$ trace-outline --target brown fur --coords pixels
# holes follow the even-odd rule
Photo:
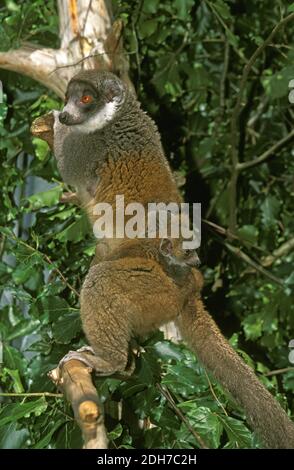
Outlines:
[[[190,303],[178,319],[178,325],[189,346],[196,352],[198,357],[219,382],[226,388],[244,409],[249,422],[252,427],[261,437],[267,448],[294,448],[294,428],[293,424],[277,402],[256,377],[252,369],[244,363],[240,356],[236,353],[223,336],[215,323],[205,309],[201,299],[191,299]]]
[[[132,240],[110,239],[97,244],[96,256],[84,282],[81,293],[81,315],[84,331],[97,356],[97,371],[110,374],[127,368],[129,343],[133,336],[147,333],[168,321],[176,320],[183,335],[192,349],[203,363],[245,409],[249,422],[258,433],[267,447],[280,448],[294,447],[294,426],[280,406],[254,375],[252,371],[229,345],[210,316],[205,310],[199,294],[202,284],[202,276],[198,271],[189,269],[183,278],[181,268],[179,277],[170,269],[166,259],[162,260],[159,255],[159,239],[154,245],[148,241],[144,244],[135,244]],[[115,118],[104,128],[91,134],[75,134],[73,129],[64,126],[54,127],[54,150],[60,171],[65,181],[75,187],[82,204],[86,209],[90,219],[94,223],[93,208],[97,202],[107,202],[113,205],[117,194],[125,195],[125,203],[137,201],[145,205],[149,202],[180,202],[181,198],[163,152],[158,132],[154,123],[141,109],[135,97],[125,89],[125,99]],[[111,79],[112,75],[91,71],[80,74],[72,80],[87,80],[98,87],[103,85],[104,78]],[[182,255],[175,247],[175,260]]]

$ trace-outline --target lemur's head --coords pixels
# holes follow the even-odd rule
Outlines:
[[[62,111],[59,115],[59,122],[67,126],[74,126],[76,130],[86,133],[90,133],[103,128],[116,117],[125,100],[127,93],[127,88],[117,76],[109,72],[93,70],[80,72],[71,79],[68,85],[66,93],[66,102]]]

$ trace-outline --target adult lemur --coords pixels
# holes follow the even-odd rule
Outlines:
[[[160,255],[159,240],[137,241],[125,239],[105,239],[106,249],[100,250],[98,242],[96,256],[84,282],[81,293],[81,314],[84,331],[95,353],[95,367],[98,373],[107,374],[124,371],[128,363],[129,344],[132,337],[146,333],[168,321],[175,320],[184,338],[203,363],[242,406],[252,427],[261,437],[266,447],[277,448],[294,448],[294,425],[280,406],[228,343],[204,307],[199,294],[200,273],[193,268],[189,268],[184,276],[177,278],[176,269],[168,269],[168,257]],[[107,202],[114,207],[116,195],[124,194],[125,204],[136,201],[146,206],[148,202],[179,203],[181,199],[161,145],[160,136],[154,123],[146,113],[142,111],[134,94],[125,87],[121,80],[110,72],[82,71],[71,79],[66,94],[66,104],[62,112],[38,119],[33,126],[33,133],[42,137],[52,144],[60,172],[65,182],[75,187],[81,205],[87,209],[91,222],[95,222],[94,207],[97,202]],[[174,261],[181,258],[181,249],[174,245]],[[54,132],[52,136],[53,120]]]

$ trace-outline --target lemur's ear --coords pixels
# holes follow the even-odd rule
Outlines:
[[[107,79],[105,85],[105,97],[107,102],[110,102],[114,100],[114,99],[118,100],[122,99],[123,95],[123,88],[121,84],[115,80]]]

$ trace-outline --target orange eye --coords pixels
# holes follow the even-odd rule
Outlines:
[[[90,95],[83,95],[80,100],[80,102],[84,104],[88,104],[92,102],[93,101],[93,97]]]

